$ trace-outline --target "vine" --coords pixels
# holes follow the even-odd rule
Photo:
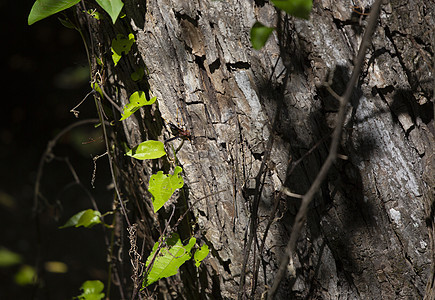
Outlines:
[[[179,269],[185,262],[193,257],[197,268],[210,252],[206,243],[201,246],[196,244],[196,238],[191,237],[185,246],[181,240],[179,235],[166,229],[155,244],[145,263],[146,269],[142,275],[136,274],[143,277],[142,289],[161,279],[176,275]],[[106,116],[101,103],[101,98],[106,98],[121,114],[119,121],[124,121],[130,117],[143,106],[152,105],[158,100],[155,96],[148,100],[144,91],[135,91],[129,98],[129,103],[122,109],[104,92],[102,77],[104,70],[91,72],[91,86],[93,90],[100,122],[106,144],[110,167],[119,205],[128,225],[127,229],[130,234],[132,261],[134,272],[138,271],[137,261],[140,257],[136,250],[135,234],[137,225],[130,223],[121,197],[115,175],[106,129]],[[151,193],[155,214],[167,203],[175,191],[183,188],[184,182],[181,173],[183,169],[179,166],[175,166],[173,175],[165,174],[161,171],[151,175],[147,190]],[[29,25],[55,14],[63,11],[79,3],[81,0],[36,0],[27,19]],[[60,229],[72,227],[80,227],[91,228],[99,224],[103,225],[108,228],[113,228],[113,225],[107,225],[102,219],[107,215],[114,214],[114,210],[103,214],[94,205],[95,209],[87,209],[79,212],[72,216]],[[135,159],[142,160],[157,159],[167,155],[164,144],[156,140],[147,140],[130,149],[126,149],[125,154]],[[111,47],[113,65],[117,66],[122,57],[128,55],[135,42],[135,36],[130,32],[127,37],[120,33],[112,40]],[[105,285],[100,281],[85,281],[81,287],[82,293],[76,299],[102,299],[106,295],[102,292]],[[124,3],[120,0],[96,0],[97,4],[108,13],[114,25],[119,17]],[[91,69],[91,56],[83,34],[77,25],[66,17],[63,19],[59,19],[64,26],[78,30],[85,44]],[[131,80],[140,82],[146,73],[142,67],[131,74]],[[91,16],[99,20],[102,16],[95,10],[83,10]],[[104,68],[103,58],[93,57],[100,67]],[[71,110],[77,118],[79,113],[76,109],[87,97]],[[190,207],[178,221],[173,229],[175,229],[186,214]],[[111,293],[108,284],[107,291],[107,297]],[[36,190],[35,199],[39,195]]]
[[[175,206],[163,232],[155,244],[146,260],[143,275],[142,290],[159,280],[177,274],[180,267],[193,256],[197,268],[207,256],[209,251],[207,244],[200,246],[196,244],[196,237],[190,237],[185,245],[179,235],[173,231],[179,223],[180,219],[171,231],[169,224],[176,208]],[[345,95],[337,97],[341,104],[333,139],[329,155],[317,177],[307,193],[302,198],[302,204],[297,216],[287,248],[286,254],[281,263],[280,268],[272,286],[268,293],[268,297],[273,297],[279,285],[284,272],[293,254],[296,241],[306,216],[308,206],[319,187],[329,168],[337,157],[337,149],[342,128],[343,118],[350,95],[359,73],[361,63],[364,57],[366,45],[362,44],[351,81],[348,85]],[[147,98],[147,93],[140,90],[133,93],[129,98],[129,102],[121,109],[103,90],[104,83],[99,72],[94,72],[91,84],[94,93],[101,126],[104,134],[111,172],[119,205],[128,225],[133,256],[141,258],[136,250],[135,240],[136,224],[131,224],[127,216],[115,174],[115,169],[112,163],[112,150],[109,145],[106,129],[104,110],[100,99],[105,98],[121,113],[121,117],[118,121],[126,120],[142,107],[152,105],[158,101],[156,97]],[[165,174],[161,171],[151,175],[148,184],[148,190],[151,194],[154,213],[158,212],[169,200],[176,191],[182,189],[184,185],[184,180],[181,174],[183,170],[180,166],[175,165],[173,174]],[[29,25],[76,5],[81,0],[37,0],[31,10],[28,21]],[[147,140],[130,149],[126,149],[124,154],[138,160],[158,159],[167,155],[164,143],[156,140]],[[288,14],[299,18],[308,19],[312,8],[312,0],[270,0],[276,7]],[[75,227],[82,227],[90,228],[98,224],[104,224],[102,220],[104,216],[114,212],[109,212],[103,215],[97,210],[87,209],[74,215],[60,228]],[[136,41],[133,32],[126,36],[118,33],[111,43],[111,49],[113,66],[117,66],[123,56],[127,56]],[[251,28],[250,38],[253,49],[259,50],[265,45],[270,36],[278,28],[268,27],[257,21]],[[258,206],[258,199],[254,201],[248,240],[245,249],[241,278],[241,291],[243,291],[246,264],[256,228],[255,213]],[[97,4],[110,15],[113,25],[119,17],[124,3],[120,0],[96,0]],[[101,282],[87,282],[82,285],[83,294],[77,299],[91,299],[89,295],[94,295],[92,299],[100,299],[105,296],[102,292]],[[131,73],[131,80],[140,82],[146,73],[142,67]],[[62,24],[78,30],[78,26],[73,25],[67,20],[63,20]],[[94,11],[86,11],[89,15],[98,19],[102,17]],[[100,66],[104,68],[103,59],[95,58]],[[134,273],[138,271],[138,266],[133,264]],[[261,172],[259,172],[258,185],[261,180]],[[367,40],[374,28],[370,28],[368,36]],[[189,208],[180,218],[184,218]],[[175,163],[176,159],[176,151],[174,151]],[[332,90],[331,95],[337,95]],[[371,18],[376,20],[376,15]],[[286,192],[284,187],[282,193]]]

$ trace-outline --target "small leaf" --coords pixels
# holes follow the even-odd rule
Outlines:
[[[203,244],[203,246],[194,253],[195,266],[198,267],[199,267],[202,260],[206,258],[209,253],[209,249],[207,244]]]
[[[155,102],[157,98],[155,97],[154,97],[149,100],[146,99],[146,97],[145,92],[141,91],[136,91],[131,95],[129,99],[129,103],[125,106],[122,114],[122,118],[119,120],[121,121],[126,119],[134,113],[141,107],[145,105],[151,105]]]
[[[94,83],[91,83],[91,88],[92,88],[99,93],[101,97],[103,97],[103,93],[101,89],[97,83],[96,82],[92,82]]]
[[[0,267],[7,267],[18,264],[22,261],[22,259],[20,255],[7,249],[2,247],[1,249],[0,247]]]
[[[36,277],[37,276],[34,268],[28,265],[23,265],[17,273],[15,274],[14,279],[17,284],[22,286],[26,285],[30,285],[35,283]]]
[[[28,19],[28,25],[31,25],[38,21],[48,17],[59,12],[69,8],[81,1],[79,0],[36,0],[29,14]]]
[[[145,278],[143,283],[143,287],[149,286],[151,284],[162,278],[166,278],[177,274],[179,267],[192,257],[190,252],[196,241],[194,237],[190,238],[189,243],[184,247],[178,234],[174,233],[171,238],[166,240],[166,247],[163,247],[157,255],[155,255],[159,245],[159,241],[154,245],[153,249],[146,262],[146,268],[152,262],[153,262],[152,266]]]
[[[88,10],[86,11],[89,15],[97,20],[102,20],[102,17],[100,13],[94,9],[92,10]]]
[[[312,7],[312,0],[271,0],[272,3],[278,8],[283,10],[287,13],[291,15],[296,17],[301,18],[308,20],[309,18]]]
[[[165,155],[166,155],[165,148],[164,150],[164,145],[161,141],[148,140],[129,150],[126,154],[127,155],[140,160],[150,159],[154,159],[159,158]]]
[[[117,64],[122,57],[122,53],[127,54],[131,50],[131,46],[134,44],[135,40],[134,36],[131,32],[128,37],[126,37],[122,34],[118,34],[116,38],[112,40],[112,44],[111,48],[112,52],[112,59],[114,63],[115,67]]]
[[[174,175],[164,174],[163,175],[163,171],[159,171],[157,174],[153,174],[150,178],[149,185],[149,191],[152,195],[152,201],[154,209],[154,212],[157,212],[169,199],[175,191],[177,189],[182,188],[184,184],[184,180],[180,173],[182,170],[182,168],[178,166],[174,169]]]
[[[71,29],[77,29],[75,25],[67,18],[63,19],[59,18],[58,19],[64,27]]]
[[[97,280],[92,280],[94,281],[87,281],[83,283],[80,289],[83,291],[81,295],[77,296],[79,300],[99,300],[104,298],[105,294],[101,292],[104,290],[104,285],[101,281]]]
[[[130,75],[130,76],[133,81],[139,81],[143,79],[144,73],[144,68],[139,68],[134,72]]]
[[[250,37],[251,43],[254,49],[259,50],[264,46],[268,39],[271,33],[273,32],[274,28],[268,27],[259,22],[256,22],[251,29],[250,33]]]
[[[71,217],[63,226],[59,227],[59,229],[61,229],[69,227],[78,227],[83,226],[87,228],[90,228],[97,224],[101,223],[101,214],[99,211],[91,210],[93,209],[89,209],[80,212]]]
[[[112,20],[112,21],[114,25],[121,11],[124,4],[121,0],[96,0],[96,1],[110,16]]]

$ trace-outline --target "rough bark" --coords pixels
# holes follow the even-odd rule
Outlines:
[[[125,2],[126,17],[113,26],[107,20],[99,22],[89,19],[93,44],[107,50],[116,33],[135,32],[137,48],[115,67],[108,64],[105,90],[122,106],[135,90],[149,88],[158,99],[158,108],[142,110],[115,127],[114,143],[118,146],[115,158],[122,195],[130,211],[129,219],[138,226],[138,246],[144,259],[164,226],[164,219],[153,213],[146,184],[152,171],[169,168],[168,162],[143,163],[123,156],[122,141],[131,147],[147,139],[163,139],[169,136],[160,116],[167,122],[180,123],[191,132],[191,140],[185,141],[176,157],[184,170],[186,186],[175,200],[177,217],[183,213],[187,206],[195,204],[184,225],[178,228],[183,238],[193,234],[212,249],[210,256],[197,272],[193,266],[182,267],[180,275],[158,283],[154,293],[166,298],[231,299],[237,296],[259,298],[272,283],[299,205],[299,199],[281,196],[283,186],[300,195],[306,192],[327,155],[329,139],[338,105],[335,99],[321,84],[329,80],[333,89],[340,95],[344,90],[360,43],[371,1],[359,1],[365,12],[355,12],[348,1],[315,1],[310,21],[294,19],[276,11],[271,4],[264,1],[222,1],[137,0]],[[289,273],[295,272],[296,278],[290,276],[281,284],[278,299],[403,299],[434,298],[434,276],[431,264],[434,260],[434,128],[432,55],[435,6],[432,1],[384,1],[379,23],[349,110],[340,151],[348,159],[337,161],[312,206]],[[261,52],[250,48],[249,29],[256,20],[278,28]],[[129,76],[140,65],[149,69],[148,84],[135,84]],[[246,245],[251,236],[253,241],[249,252]],[[311,148],[313,152],[295,165]],[[181,140],[172,142],[176,149]],[[266,242],[260,253],[263,237]],[[126,280],[125,287],[134,285]],[[110,50],[104,54],[110,59]]]

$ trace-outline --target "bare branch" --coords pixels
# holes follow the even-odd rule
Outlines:
[[[283,278],[290,260],[293,256],[297,241],[305,221],[309,205],[320,187],[330,168],[337,158],[337,151],[340,141],[347,108],[354,87],[358,80],[362,65],[363,65],[366,51],[371,41],[372,35],[376,27],[382,0],[377,0],[372,7],[367,27],[365,31],[355,63],[351,78],[347,85],[345,93],[341,98],[339,111],[337,116],[335,129],[333,133],[333,137],[330,148],[329,154],[322,167],[307,193],[303,197],[302,202],[294,223],[291,235],[286,248],[285,254],[281,262],[272,286],[268,293],[268,300],[273,298]]]

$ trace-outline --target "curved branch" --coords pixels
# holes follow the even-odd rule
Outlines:
[[[340,141],[347,108],[353,89],[358,80],[364,60],[366,51],[371,41],[372,35],[376,27],[382,0],[377,0],[372,7],[367,27],[365,31],[355,63],[351,78],[347,85],[346,90],[343,96],[339,97],[340,103],[340,108],[337,116],[335,129],[333,133],[333,137],[328,155],[322,167],[307,193],[302,198],[301,206],[296,216],[290,238],[286,247],[286,250],[281,262],[272,286],[268,293],[268,298],[272,300],[282,280],[287,269],[288,264],[295,251],[296,243],[299,237],[302,228],[305,223],[306,216],[308,211],[308,207],[320,187],[330,168],[337,158],[337,151]]]

